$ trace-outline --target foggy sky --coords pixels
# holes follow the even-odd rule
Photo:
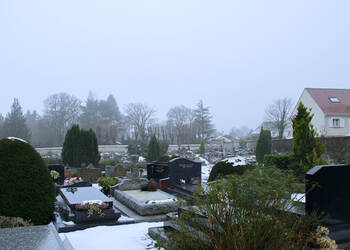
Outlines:
[[[35,109],[42,113],[44,99],[52,93],[66,92],[85,100],[91,90],[100,99],[105,99],[109,93],[114,95],[121,111],[126,104],[132,102],[141,102],[157,108],[157,118],[165,120],[168,109],[179,104],[192,107],[201,99],[211,110],[217,130],[228,132],[231,127],[244,125],[255,128],[263,121],[265,107],[279,97],[290,97],[296,102],[303,89],[309,87],[350,88],[349,64],[350,54],[350,2],[346,0],[327,1],[315,0],[272,1],[264,0],[249,1],[221,0],[212,1],[200,0],[101,0],[91,1],[87,0],[33,1],[0,0],[0,114],[6,115],[15,97],[19,99],[24,111]]]

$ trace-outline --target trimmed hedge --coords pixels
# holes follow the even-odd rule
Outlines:
[[[297,161],[296,160],[294,155],[292,154],[269,154],[264,156],[264,166],[269,167],[273,166],[279,169],[284,170],[289,170],[293,171],[295,175],[298,175],[302,173],[302,172]]]
[[[55,195],[55,187],[46,164],[35,149],[30,144],[17,140],[2,139],[0,142],[0,181],[1,185],[0,200],[0,215],[11,217],[20,217],[36,225],[48,224],[51,221],[54,209]]]
[[[287,170],[292,159],[292,156],[287,154],[268,154],[264,156],[264,165],[267,166],[274,166],[282,170]]]
[[[210,173],[208,181],[213,181],[219,177],[221,176],[225,176],[234,174],[239,175],[243,175],[246,170],[249,170],[254,168],[254,165],[243,165],[233,166],[233,164],[225,161],[221,161],[221,162],[216,163],[213,167]]]

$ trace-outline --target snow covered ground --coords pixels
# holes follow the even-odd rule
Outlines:
[[[101,249],[103,250],[107,249],[130,250],[134,250],[157,249],[155,246],[155,242],[148,235],[148,227],[158,227],[163,225],[163,222],[153,222],[155,223],[143,222],[145,223],[129,224],[125,225],[109,226],[100,226],[83,230],[72,232],[59,234],[62,240],[64,240],[66,236],[70,242],[75,250],[97,250]]]

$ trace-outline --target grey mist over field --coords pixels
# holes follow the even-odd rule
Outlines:
[[[164,120],[169,109],[178,105],[193,107],[201,100],[209,107],[217,130],[228,132],[230,128],[245,125],[255,129],[263,120],[265,107],[279,97],[290,97],[296,102],[304,87],[349,88],[350,84],[349,66],[350,22],[349,12],[350,2],[346,0],[332,1],[260,1],[224,1],[182,0],[172,1],[156,0],[98,1],[76,0],[48,1],[44,0],[30,1],[0,1],[0,113],[5,117],[14,98],[18,98],[24,110],[30,109],[43,113],[43,100],[53,93],[66,92],[85,101],[90,90],[100,99],[105,99],[109,94],[113,94],[121,110],[130,102],[146,103],[157,110],[156,117],[160,120]]]

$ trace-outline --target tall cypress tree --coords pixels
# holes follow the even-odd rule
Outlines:
[[[88,165],[91,163],[96,166],[99,160],[98,146],[97,139],[95,133],[91,130],[86,130],[80,129],[78,125],[73,125],[67,132],[63,146],[62,153],[62,159],[64,163],[70,166],[75,167],[79,167],[83,164]]]
[[[268,130],[263,130],[262,126],[261,128],[260,134],[259,136],[256,147],[256,159],[259,164],[263,163],[265,154],[270,154],[271,152],[271,132]]]
[[[151,139],[148,146],[147,159],[149,162],[153,161],[157,161],[160,157],[160,147],[159,143],[156,138],[154,134],[151,138]]]
[[[30,130],[28,129],[24,115],[22,111],[22,107],[21,107],[17,98],[15,98],[13,103],[11,107],[11,111],[7,114],[2,127],[2,136],[5,137],[16,137],[21,138],[28,141],[30,140],[31,136]]]
[[[203,139],[201,139],[200,144],[199,151],[202,156],[205,152],[205,144]]]
[[[297,108],[298,112],[292,121],[293,125],[293,152],[296,160],[299,164],[300,170],[305,173],[306,172],[315,165],[322,164],[321,156],[325,150],[325,144],[320,142],[320,138],[316,138],[316,133],[311,122],[313,115],[311,113],[311,109],[309,110],[300,102]]]

